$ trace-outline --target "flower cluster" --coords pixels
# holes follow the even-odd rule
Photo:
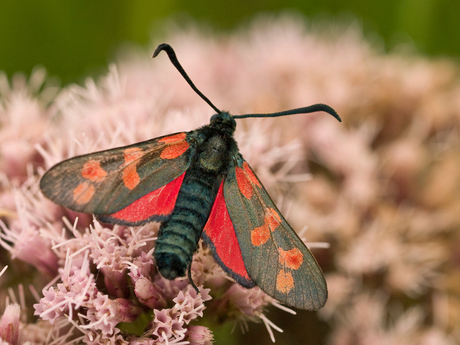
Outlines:
[[[230,108],[232,113],[261,113],[294,108],[319,102],[333,105],[344,121],[341,125],[325,114],[300,115],[273,120],[241,120],[235,135],[241,151],[295,229],[309,225],[308,239],[331,242],[330,250],[314,250],[321,267],[325,267],[330,299],[318,315],[330,325],[329,343],[340,345],[359,343],[392,344],[396,343],[451,344],[460,341],[457,329],[460,318],[456,311],[460,303],[458,253],[460,158],[458,128],[460,124],[460,85],[457,66],[449,61],[433,61],[405,54],[383,54],[363,41],[358,29],[331,28],[338,34],[333,38],[317,33],[306,33],[304,25],[290,17],[267,23],[258,20],[248,32],[223,39],[205,39],[198,33],[179,33],[167,38],[195,83],[219,107]],[[41,195],[37,184],[44,171],[59,161],[76,155],[128,144],[166,134],[193,129],[207,123],[212,112],[189,88],[162,54],[154,62],[132,54],[111,67],[109,73],[98,81],[88,80],[84,86],[72,86],[59,90],[51,84],[41,70],[34,71],[29,81],[15,76],[11,84],[0,75],[0,244],[11,253],[11,261],[2,257],[2,266],[9,265],[1,281],[28,284],[31,289],[20,289],[20,304],[11,299],[12,292],[0,290],[0,300],[9,300],[0,323],[0,339],[9,344],[79,343],[100,344],[212,344],[213,334],[198,321],[237,322],[244,330],[249,322],[263,322],[269,331],[279,328],[266,318],[266,306],[273,305],[288,311],[258,289],[246,290],[229,280],[201,243],[192,263],[192,277],[201,292],[197,294],[186,279],[170,281],[159,276],[152,258],[158,223],[136,228],[117,226],[107,228],[88,215],[78,214],[53,204]],[[25,312],[34,302],[35,318]],[[306,332],[302,324],[294,332]]]

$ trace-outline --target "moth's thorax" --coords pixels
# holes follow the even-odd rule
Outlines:
[[[228,153],[228,148],[227,141],[224,136],[217,134],[212,136],[207,140],[203,144],[201,148],[198,159],[200,166],[206,170],[211,171],[217,172],[221,170],[227,159]]]

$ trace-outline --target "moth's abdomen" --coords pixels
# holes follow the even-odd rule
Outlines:
[[[170,218],[160,226],[154,254],[156,264],[162,276],[168,279],[173,279],[181,276],[185,276],[186,271],[191,262],[203,229],[208,217],[217,192],[216,186],[216,177],[201,173],[193,168],[187,171],[180,191],[178,195],[174,210]]]

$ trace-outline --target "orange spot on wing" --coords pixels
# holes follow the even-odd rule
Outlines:
[[[283,270],[279,270],[276,282],[276,290],[282,293],[287,293],[293,289],[294,287],[294,280],[291,273]]]
[[[296,270],[302,265],[303,261],[303,255],[301,251],[297,248],[294,248],[290,250],[286,251],[285,252],[282,248],[278,248],[279,254],[279,260],[280,264],[286,266],[286,267],[291,269]]]
[[[95,188],[94,187],[90,182],[86,181],[84,182],[79,184],[73,191],[73,198],[76,203],[81,204],[85,204],[89,202],[93,196],[95,192]]]
[[[243,168],[236,167],[235,173],[237,181],[238,186],[240,191],[248,200],[252,197],[254,191],[253,184],[261,188],[261,185],[256,177],[245,160],[243,163]]]
[[[102,182],[105,178],[107,176],[107,172],[100,166],[100,162],[93,159],[91,159],[84,164],[81,173],[82,177],[94,182]]]
[[[133,164],[134,165],[129,165],[125,168],[124,169],[122,175],[123,182],[126,187],[131,190],[135,188],[139,183],[140,182],[140,178],[137,172],[137,166]]]
[[[186,133],[179,133],[174,135],[166,137],[163,138],[158,140],[160,142],[168,143],[168,144],[180,142],[186,139]]]
[[[277,212],[272,208],[267,208],[265,211],[264,224],[252,230],[251,235],[251,241],[254,246],[258,246],[262,245],[266,243],[270,237],[270,231],[274,231],[279,225],[281,221],[281,219]]]
[[[260,246],[266,243],[270,237],[270,231],[268,225],[265,224],[252,230],[251,235],[251,243],[255,246]]]
[[[270,230],[273,231],[280,225],[281,221],[281,219],[278,213],[272,208],[267,208],[265,211],[265,220],[264,218],[265,223],[269,226]]]
[[[239,167],[235,167],[235,173],[238,186],[239,189],[242,194],[249,200],[251,199],[253,192],[253,188],[243,169]]]
[[[180,142],[168,146],[161,152],[160,157],[160,158],[165,159],[172,159],[176,158],[180,156],[188,149],[190,145],[187,141],[183,140],[184,141],[178,141]]]
[[[126,187],[131,190],[135,188],[140,182],[140,178],[137,172],[137,160],[141,158],[144,154],[141,148],[137,147],[131,147],[123,151],[124,155],[125,163],[124,162],[125,167],[122,172],[122,179],[125,186]]]
[[[127,165],[135,161],[143,156],[144,154],[141,148],[137,147],[133,147],[125,150],[122,152],[124,153],[125,165]]]

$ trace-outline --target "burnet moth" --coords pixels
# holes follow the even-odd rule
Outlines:
[[[215,259],[227,274],[245,288],[259,287],[268,294],[285,305],[308,310],[316,310],[322,307],[327,299],[327,285],[321,269],[310,251],[280,213],[254,172],[239,152],[233,136],[236,126],[235,119],[255,117],[273,117],[321,111],[327,112],[341,122],[339,115],[329,106],[320,104],[269,114],[250,114],[234,116],[217,108],[197,89],[180,64],[172,47],[167,44],[161,44],[156,48],[153,57],[165,50],[172,63],[196,93],[216,111],[209,124],[192,131],[171,134],[131,145],[75,157],[57,164],[44,174],[40,182],[40,187],[44,195],[57,204],[78,212],[94,214],[101,222],[131,226],[141,225],[154,221],[161,221],[155,248],[154,257],[158,270],[163,277],[169,279],[185,276],[190,267],[200,236],[212,252]]]

